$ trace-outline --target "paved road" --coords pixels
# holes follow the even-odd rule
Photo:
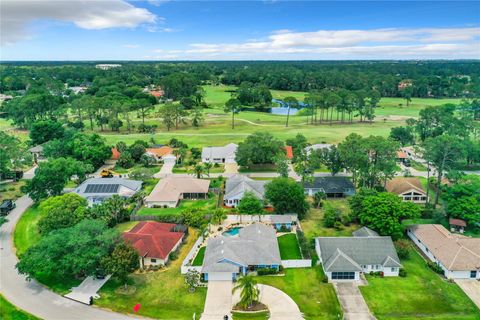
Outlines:
[[[15,268],[17,261],[12,242],[12,233],[15,225],[24,211],[32,204],[32,200],[28,196],[23,196],[16,201],[17,206],[7,217],[9,221],[0,227],[0,291],[5,297],[5,298],[18,307],[38,317],[48,320],[117,320],[138,319],[136,318],[88,306],[68,299],[56,294],[33,281],[28,282],[24,276],[18,274]]]

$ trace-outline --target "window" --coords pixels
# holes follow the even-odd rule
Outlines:
[[[476,278],[477,272],[478,271],[472,270],[474,271],[470,271],[470,278]]]
[[[411,201],[411,197],[405,197],[405,199],[404,197],[405,201]]]
[[[355,278],[355,272],[332,272],[332,279],[341,280],[354,280]]]
[[[156,259],[152,258],[150,259],[151,263],[156,263]]]
[[[391,270],[391,272],[395,272],[396,270],[397,269],[392,267]]]

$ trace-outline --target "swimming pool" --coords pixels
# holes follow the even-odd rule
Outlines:
[[[234,236],[238,235],[239,232],[242,227],[235,227],[233,228],[232,228],[222,233],[222,235],[227,236]]]

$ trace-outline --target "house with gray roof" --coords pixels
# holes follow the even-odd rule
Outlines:
[[[349,237],[319,237],[315,239],[315,246],[319,259],[323,266],[325,273],[329,280],[344,281],[360,280],[360,273],[378,272],[382,272],[384,276],[398,276],[399,270],[402,266],[399,259],[392,241],[391,237],[374,235],[369,228],[358,231],[357,236]]]
[[[325,149],[329,149],[334,145],[330,144],[325,144],[321,143],[323,144],[315,144],[305,147],[305,149],[304,149],[307,155],[309,155],[313,152],[319,150]]]
[[[379,235],[378,233],[371,229],[365,226],[353,232],[352,235],[355,237],[378,237]]]
[[[126,198],[130,198],[140,190],[142,186],[142,181],[131,180],[115,177],[110,178],[91,178],[86,180],[76,188],[73,192],[87,199],[89,205],[100,203],[114,195]]]
[[[238,146],[239,145],[233,143],[220,147],[204,147],[202,150],[202,163],[236,163],[235,159]]]
[[[280,253],[275,230],[270,226],[260,223],[254,223],[239,230],[239,234],[230,236],[222,235],[208,240],[202,268],[202,273],[205,281],[234,280],[241,274],[246,274],[250,271],[254,271],[259,268],[274,268],[278,270],[281,264]]]
[[[224,201],[224,205],[230,207],[236,207],[246,192],[252,192],[255,196],[261,200],[265,199],[264,198],[265,186],[269,181],[253,180],[248,177],[243,175],[238,174],[228,178],[225,185]]]
[[[327,176],[323,177],[316,177],[311,181],[307,181],[304,185],[304,190],[306,195],[313,196],[316,192],[321,192],[325,193],[327,197],[335,198],[339,198],[349,196],[353,196],[355,193],[355,186],[349,178],[340,176]]]

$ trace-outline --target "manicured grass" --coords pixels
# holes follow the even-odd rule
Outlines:
[[[311,268],[289,269],[285,269],[285,276],[262,276],[256,277],[258,283],[269,285],[277,288],[283,291],[291,297],[296,302],[306,319],[341,319],[342,311],[332,284],[322,283],[324,275],[321,266],[316,266]]]
[[[202,266],[203,264],[204,257],[205,255],[206,248],[205,246],[200,248],[192,263],[192,266]]]
[[[20,190],[20,188],[26,184],[26,180],[18,180],[20,181],[0,184],[0,202],[5,199],[16,199],[22,196],[23,194]]]
[[[411,166],[414,169],[418,171],[426,172],[427,171],[427,167],[420,163],[416,161],[412,160],[410,160]]]
[[[192,319],[193,314],[196,313],[198,319],[203,310],[206,296],[206,288],[197,288],[196,293],[189,293],[183,275],[180,274],[180,267],[181,263],[195,242],[198,236],[198,232],[191,228],[186,242],[180,250],[179,257],[169,265],[167,269],[155,272],[141,273],[137,273],[130,276],[130,285],[135,287],[135,292],[128,294],[123,294],[117,290],[124,285],[111,279],[99,292],[101,298],[95,301],[96,305],[124,313],[133,313],[133,306],[138,303],[142,305],[137,315],[159,319]]]
[[[181,200],[179,205],[175,208],[149,208],[145,207],[140,209],[137,213],[139,215],[161,215],[180,214],[183,209],[191,208],[214,209],[216,204],[216,197],[211,197],[210,199],[202,200]]]
[[[458,286],[443,279],[427,267],[425,260],[412,248],[409,259],[401,261],[407,273],[407,278],[397,277],[379,278],[366,276],[370,285],[359,287],[370,309],[378,319],[473,319],[479,319],[480,311]]]
[[[246,313],[232,312],[232,314],[233,320],[264,320],[269,319],[269,314],[268,312],[250,313]]]
[[[37,229],[37,224],[40,218],[41,217],[37,206],[34,205],[26,210],[22,215],[15,227],[14,234],[14,245],[17,251],[16,252],[17,256],[21,256],[29,247],[37,243],[40,239],[40,235]]]
[[[33,320],[40,319],[24,311],[19,309],[8,301],[0,294],[0,319],[7,320]],[[241,319],[246,319],[244,318],[238,318]]]
[[[263,165],[254,165],[247,167],[240,167],[238,171],[243,173],[254,172],[276,172],[276,166],[273,164],[267,164]]]
[[[281,259],[283,260],[298,259],[302,259],[302,257],[296,235],[292,233],[288,234],[286,234],[281,236],[277,238],[280,252]]]
[[[124,222],[116,225],[114,228],[120,232],[125,232],[131,230],[135,225],[139,223],[139,221],[127,221],[129,222]]]
[[[344,226],[342,229],[338,230],[334,228],[326,228],[323,223],[324,208],[316,209],[318,208],[311,208],[308,213],[305,219],[301,221],[301,225],[306,237],[310,239],[321,236],[351,236],[353,231],[357,230],[359,227],[358,225],[353,223],[348,226]],[[350,211],[347,199],[336,199],[334,200],[327,200],[327,203],[332,206],[340,209],[344,214],[348,214]]]

